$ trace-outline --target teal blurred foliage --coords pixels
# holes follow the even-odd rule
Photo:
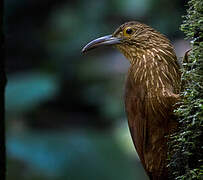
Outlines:
[[[30,173],[34,172],[35,176],[43,176],[49,179],[96,179],[100,180],[105,179],[121,179],[125,178],[130,180],[136,178],[141,179],[142,177],[139,173],[143,171],[139,163],[134,163],[134,168],[129,158],[126,158],[126,154],[121,150],[115,138],[111,132],[106,132],[102,134],[95,131],[91,131],[77,130],[77,131],[57,133],[49,133],[27,132],[8,137],[8,153],[13,157],[20,161],[25,167],[21,170],[18,166],[19,171],[18,173],[24,176],[24,179],[30,179]],[[8,172],[8,178],[11,179],[14,177],[9,167]],[[29,164],[28,168],[24,165]],[[123,169],[119,171],[118,169]]]
[[[52,77],[54,76],[32,71],[34,72],[28,72],[20,73],[14,76],[8,77],[9,80],[7,84],[6,97],[6,108],[9,112],[18,113],[22,113],[23,111],[27,111],[38,106],[39,103],[45,101],[50,98],[54,96],[56,94],[58,86],[56,76]]]
[[[91,1],[79,0],[74,1],[66,0],[20,0],[5,0],[6,44],[8,84],[6,89],[7,135],[8,167],[8,180],[18,179],[25,180],[58,180],[65,179],[69,180],[86,179],[90,180],[111,179],[147,179],[136,155],[135,151],[128,151],[133,148],[128,129],[124,124],[126,124],[123,99],[125,76],[128,66],[127,60],[116,51],[111,48],[103,48],[85,55],[80,54],[82,47],[89,41],[100,36],[112,33],[121,23],[131,20],[138,20],[150,25],[167,35],[172,40],[180,38],[182,34],[178,31],[184,9],[185,1],[155,0],[113,0]]]

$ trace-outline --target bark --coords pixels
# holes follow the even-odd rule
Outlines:
[[[1,0],[0,3],[0,43],[0,178],[1,180],[5,180],[6,178],[6,157],[5,138],[5,95],[5,87],[6,83],[5,66],[5,53],[4,34],[3,17],[3,13],[4,5],[3,0]]]
[[[183,63],[183,69],[182,80],[184,85],[182,95],[181,93],[182,101],[179,107],[176,111],[176,113],[179,117],[180,128],[179,132],[173,135],[169,144],[169,159],[170,157],[169,167],[171,171],[171,179],[180,180],[184,179],[193,180],[203,180],[203,164],[202,166],[203,158],[202,148],[203,130],[202,132],[203,124],[203,100],[202,102],[203,92],[202,90],[203,84],[203,23],[202,19],[203,13],[203,4],[202,0],[190,0],[188,3],[188,7],[187,14],[184,18],[183,24],[181,25],[181,29],[185,34],[187,39],[190,39],[191,43],[191,50],[187,52],[184,58]]]

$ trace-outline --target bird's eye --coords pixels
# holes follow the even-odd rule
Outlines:
[[[123,32],[124,34],[124,36],[128,36],[132,34],[133,33],[133,29],[130,27],[126,27],[128,28],[125,28]]]
[[[130,28],[126,30],[127,35],[128,34],[131,34],[132,33],[132,29]]]

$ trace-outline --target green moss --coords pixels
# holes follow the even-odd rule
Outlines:
[[[179,132],[171,136],[171,141],[169,144],[169,167],[171,171],[171,179],[181,180],[183,179],[192,180],[199,179],[203,179],[203,152],[202,154],[203,145],[202,141],[203,137],[203,98],[202,100],[203,94],[203,41],[203,0],[192,0],[188,2],[188,7],[187,14],[184,18],[183,24],[181,26],[181,30],[186,34],[186,38],[190,40],[192,49],[186,56],[184,60],[182,80],[184,84],[183,90],[181,94],[182,96],[182,101],[179,107],[175,112],[179,117],[179,121],[181,125]]]

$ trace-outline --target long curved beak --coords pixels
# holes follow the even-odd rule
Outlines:
[[[85,46],[84,47],[82,50],[83,53],[95,48],[105,45],[113,45],[121,43],[120,39],[116,37],[114,37],[111,35],[106,35],[108,36],[104,36],[96,39],[90,42]]]

